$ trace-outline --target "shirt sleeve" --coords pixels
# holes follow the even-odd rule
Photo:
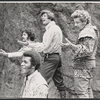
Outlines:
[[[82,40],[84,41],[79,42],[81,43],[77,45],[75,51],[74,49],[76,56],[77,57],[82,57],[91,56],[91,54],[92,54],[94,50],[95,40],[93,38],[89,37],[86,37]]]
[[[33,48],[38,52],[42,52],[44,49],[45,48],[44,43],[40,43],[38,42],[36,43],[29,43],[29,45],[28,46]]]
[[[41,52],[47,49],[48,49],[48,48],[53,40],[54,36],[55,33],[59,31],[58,27],[52,27],[48,30],[50,31],[46,31],[48,32],[44,34],[43,38],[43,42],[39,43],[39,42],[32,44],[34,43],[29,43],[29,46],[34,48],[39,52]]]
[[[49,30],[47,34],[45,36],[44,34],[43,41],[43,42],[45,50],[49,48],[47,47],[50,47],[50,45],[53,41],[54,43],[53,38],[55,37],[55,33],[56,35],[59,29],[58,28],[54,26],[55,27],[52,26]],[[58,34],[59,34],[59,33],[58,32]],[[56,43],[56,42],[55,41],[55,43]]]
[[[46,85],[43,85],[39,86],[36,90],[36,92],[34,96],[32,97],[35,98],[47,98],[48,94],[48,86]]]

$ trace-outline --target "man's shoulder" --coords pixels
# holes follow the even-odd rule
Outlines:
[[[56,25],[52,25],[50,28],[50,30],[57,31],[61,31],[61,29],[58,25],[54,24]]]
[[[93,28],[94,27],[86,27],[79,33],[86,32],[90,32],[88,33],[92,32],[95,32]]]
[[[41,74],[41,73],[37,71],[36,75],[35,76],[36,81],[41,84],[47,84],[46,80],[44,78]],[[33,79],[33,81],[34,81],[34,80]]]
[[[85,27],[79,34],[79,38],[86,37],[91,37],[95,39],[96,35],[94,29],[91,27]]]

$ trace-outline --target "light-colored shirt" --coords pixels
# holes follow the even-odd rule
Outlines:
[[[52,21],[45,27],[46,30],[43,36],[43,42],[41,43],[37,42],[39,43],[34,44],[34,45],[30,43],[29,46],[31,46],[37,48],[39,52],[43,52],[42,51],[45,53],[60,53],[61,55],[61,46],[58,44],[62,43],[62,32],[59,26],[54,23],[56,22]]]
[[[16,57],[20,57],[24,55],[22,54],[26,51],[34,49],[32,50],[36,49],[28,46],[23,46],[19,51],[15,52],[6,53],[8,54],[8,58]],[[32,41],[28,41],[28,43],[34,44],[34,42]]]
[[[34,73],[27,77],[29,78],[26,80],[25,87],[24,88],[22,87],[23,90],[21,91],[22,93],[22,98],[47,98],[48,92],[48,85],[46,81],[38,71],[36,70]]]

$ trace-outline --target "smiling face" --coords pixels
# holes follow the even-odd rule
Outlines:
[[[51,19],[48,19],[48,17],[47,13],[44,13],[41,17],[42,22],[45,26],[46,25],[50,23]]]
[[[21,74],[26,75],[28,75],[32,70],[31,57],[29,57],[23,56],[21,66]]]
[[[27,41],[28,39],[28,34],[24,32],[23,31],[22,37],[23,41]]]
[[[86,21],[83,22],[79,19],[81,18],[74,18],[74,24],[77,29],[81,30],[85,27],[86,23]]]

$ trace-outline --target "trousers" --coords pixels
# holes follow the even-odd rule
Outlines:
[[[44,57],[44,62],[41,66],[40,69],[41,67],[40,72],[42,75],[46,80],[49,85],[50,82],[52,78],[53,80],[55,85],[59,91],[65,91],[65,89],[66,89],[64,84],[63,81],[63,77],[61,71],[61,58],[59,54],[57,53],[52,53],[54,54],[49,54]]]
[[[77,94],[77,97],[80,98],[93,98],[93,94],[91,86],[92,77],[90,71],[91,70],[83,69],[75,69],[74,72],[74,82],[75,90]]]

